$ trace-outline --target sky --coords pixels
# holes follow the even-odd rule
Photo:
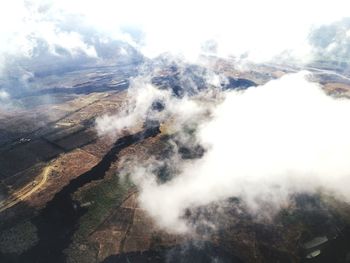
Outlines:
[[[247,54],[252,61],[264,61],[287,50],[295,56],[304,59],[308,57],[310,47],[307,40],[311,29],[321,25],[337,21],[349,15],[349,2],[344,0],[325,0],[321,1],[313,0],[306,1],[248,0],[231,1],[227,0],[189,1],[152,0],[148,1],[134,0],[128,1],[96,0],[88,1],[66,0],[57,1],[49,0],[31,0],[25,1],[15,0],[7,3],[2,3],[0,14],[0,49],[2,53],[31,55],[34,44],[33,38],[38,37],[45,39],[50,45],[58,44],[71,51],[80,49],[90,56],[96,55],[92,46],[84,42],[84,35],[90,30],[94,30],[100,33],[100,37],[124,40],[138,47],[146,56],[153,57],[165,52],[180,54],[191,60],[195,60],[205,42],[214,40],[217,44],[217,54],[224,56],[234,55],[239,56]],[[141,37],[135,41],[130,32],[138,32]]]

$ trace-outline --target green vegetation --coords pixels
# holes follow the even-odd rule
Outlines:
[[[122,179],[118,175],[114,175],[109,178],[101,181],[99,183],[81,191],[78,195],[76,199],[82,204],[87,203],[91,203],[86,213],[81,217],[80,221],[79,228],[75,234],[75,237],[79,239],[83,239],[87,237],[109,214],[112,209],[120,205],[124,199],[128,191],[133,185],[128,178]]]
[[[38,241],[37,230],[36,226],[29,221],[25,221],[20,223],[13,227],[9,229],[7,229],[0,233],[0,249],[1,253],[9,253],[20,254],[24,252],[35,245]]]
[[[301,222],[302,220],[302,216],[299,211],[292,210],[286,209],[282,209],[279,214],[279,218],[281,223],[286,226],[293,224],[296,224]]]

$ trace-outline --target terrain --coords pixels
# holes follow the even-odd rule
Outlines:
[[[151,73],[151,83],[160,89],[169,89],[175,97],[196,95],[196,91],[181,80],[185,77],[192,80],[198,90],[207,88],[202,76],[203,71],[210,70],[224,74],[228,81],[222,84],[222,89],[244,89],[260,85],[289,73],[304,69],[314,72],[313,81],[320,83],[329,95],[347,99],[350,95],[350,74],[347,68],[326,67],[321,62],[304,68],[282,65],[250,65],[248,70],[236,68],[234,61],[209,58],[208,69],[188,64],[181,65],[161,59],[148,62],[146,68],[135,62],[128,64],[93,67],[43,75],[35,79],[37,89],[18,94],[12,102],[13,106],[0,110],[0,262],[213,262],[315,262],[350,262],[350,205],[322,193],[314,195],[298,195],[271,221],[256,221],[245,209],[238,198],[233,197],[221,203],[214,203],[209,206],[196,208],[186,213],[186,220],[197,222],[195,234],[173,234],[161,229],[138,203],[138,189],[129,178],[120,176],[120,172],[128,160],[136,157],[141,160],[149,157],[166,158],[168,152],[173,150],[169,139],[174,137],[167,121],[143,123],[116,138],[108,135],[102,136],[97,133],[95,123],[97,117],[119,113],[124,106],[130,81],[139,74]],[[203,152],[179,144],[178,148],[183,159],[199,158]],[[219,226],[212,230],[200,222],[214,222]],[[311,258],[307,256],[318,250],[322,251],[320,255]],[[160,179],[166,180],[167,172],[159,172]],[[317,243],[314,238],[321,238],[327,241]]]

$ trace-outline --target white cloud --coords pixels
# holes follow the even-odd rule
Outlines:
[[[4,90],[0,90],[0,101],[5,101],[9,99],[10,97],[8,93]]]
[[[350,182],[350,164],[348,160],[350,156],[350,126],[346,119],[350,108],[350,101],[332,98],[325,94],[319,86],[306,80],[304,72],[285,76],[278,80],[273,80],[262,86],[251,88],[244,92],[227,91],[225,101],[215,109],[213,119],[202,123],[197,133],[197,139],[208,149],[203,158],[193,161],[176,162],[176,167],[181,172],[170,181],[160,184],[150,168],[158,163],[134,163],[128,172],[132,174],[135,182],[140,189],[140,202],[142,207],[148,211],[150,215],[156,219],[160,226],[168,230],[178,232],[188,231],[189,227],[182,217],[186,209],[205,205],[234,196],[241,198],[253,214],[264,215],[278,211],[279,207],[288,202],[291,194],[305,192],[314,192],[318,190],[333,191],[335,195],[350,201],[348,186]],[[271,210],[266,211],[266,203]]]
[[[326,61],[328,60],[342,62],[350,63],[350,40],[349,36],[350,20],[348,17],[330,24],[324,25],[313,30],[310,35],[310,42],[312,46],[312,51],[316,59]]]
[[[1,41],[0,48],[2,52],[30,54],[33,46],[27,36],[37,36],[47,40],[50,46],[61,45],[70,50],[78,48],[90,55],[94,56],[93,47],[85,43],[80,36],[82,29],[82,23],[84,30],[91,28],[112,39],[122,40],[139,47],[145,55],[152,57],[156,56],[163,52],[181,53],[188,59],[194,61],[201,51],[202,44],[209,40],[217,43],[217,53],[222,56],[234,55],[238,56],[246,54],[253,61],[266,61],[281,53],[304,60],[309,59],[310,47],[308,43],[308,35],[312,27],[337,20],[349,14],[349,2],[344,0],[324,1],[288,1],[268,0],[264,1],[252,0],[245,0],[231,1],[227,0],[191,1],[154,0],[148,1],[137,0],[127,1],[98,0],[92,1],[73,1],[67,0],[55,1],[33,0],[24,2],[19,0],[15,0],[8,3],[0,4]],[[122,29],[129,26],[140,29],[144,33],[142,41],[137,42],[132,38],[130,32],[126,32]],[[75,20],[78,24],[71,24],[71,32],[63,32],[60,27],[73,17],[80,18]]]
[[[133,80],[128,90],[127,96],[118,113],[114,115],[105,115],[96,119],[96,127],[99,134],[103,135],[107,134],[118,137],[125,131],[131,131],[149,120],[156,120],[162,122],[166,120],[170,117],[174,119],[174,129],[180,129],[184,124],[194,120],[192,119],[203,114],[210,103],[206,106],[188,97],[180,98],[175,97],[169,89],[160,89],[150,84],[148,78],[140,77]],[[152,109],[154,104],[158,102],[165,106],[165,110],[159,111],[156,109]]]

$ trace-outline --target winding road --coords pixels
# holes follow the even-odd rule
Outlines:
[[[24,200],[40,189],[43,185],[44,186],[48,179],[49,175],[51,171],[51,167],[50,165],[46,167],[45,167],[42,172],[38,177],[41,177],[41,181],[33,186],[33,182],[28,184],[21,189],[12,194],[9,198],[1,202],[0,203],[0,213],[9,208],[15,205],[19,202]]]

